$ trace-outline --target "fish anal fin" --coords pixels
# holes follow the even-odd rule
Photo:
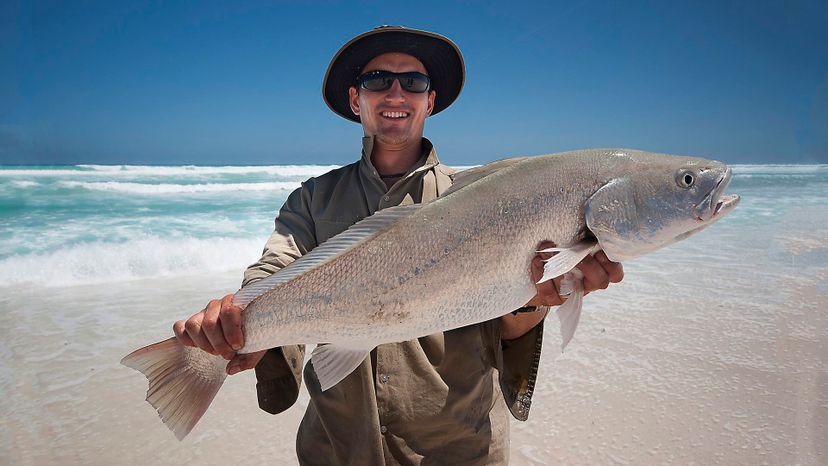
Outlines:
[[[320,383],[322,391],[327,390],[341,381],[358,367],[365,359],[374,346],[357,348],[344,346],[336,344],[318,345],[314,350],[311,357],[311,361]]]

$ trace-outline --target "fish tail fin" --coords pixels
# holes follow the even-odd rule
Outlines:
[[[214,356],[198,348],[183,346],[175,337],[134,351],[122,359],[121,363],[144,374],[149,382],[146,400],[155,408],[164,423],[180,441],[190,432],[208,408],[227,376],[225,369],[227,362],[220,356]]]

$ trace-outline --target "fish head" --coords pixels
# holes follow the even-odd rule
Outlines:
[[[704,159],[629,151],[622,154],[630,160],[621,174],[611,179],[597,190],[588,200],[585,209],[587,226],[609,258],[615,261],[622,261],[643,255],[689,237],[716,222],[738,205],[740,199],[738,195],[723,194],[732,178],[731,170],[724,163]]]

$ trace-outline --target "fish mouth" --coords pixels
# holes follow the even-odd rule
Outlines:
[[[740,196],[736,194],[726,195],[724,192],[732,180],[732,171],[728,167],[725,172],[716,185],[700,204],[697,208],[697,219],[703,222],[710,222],[715,221],[727,214],[739,204]]]

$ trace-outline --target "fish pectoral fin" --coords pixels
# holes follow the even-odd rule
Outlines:
[[[342,346],[336,344],[318,345],[312,352],[311,361],[321,386],[322,392],[337,384],[357,368],[365,359],[374,347],[355,348]]]
[[[560,329],[562,338],[561,349],[562,352],[572,339],[579,322],[582,308],[584,294],[583,283],[583,274],[576,268],[572,272],[567,274],[561,284],[561,294],[568,294],[568,299],[558,308],[557,313],[560,323]]]
[[[568,248],[550,248],[538,252],[557,252],[557,254],[545,262],[543,277],[536,283],[542,283],[564,274],[574,269],[576,265],[588,255],[596,251],[600,248],[597,242],[593,241],[582,241]]]

